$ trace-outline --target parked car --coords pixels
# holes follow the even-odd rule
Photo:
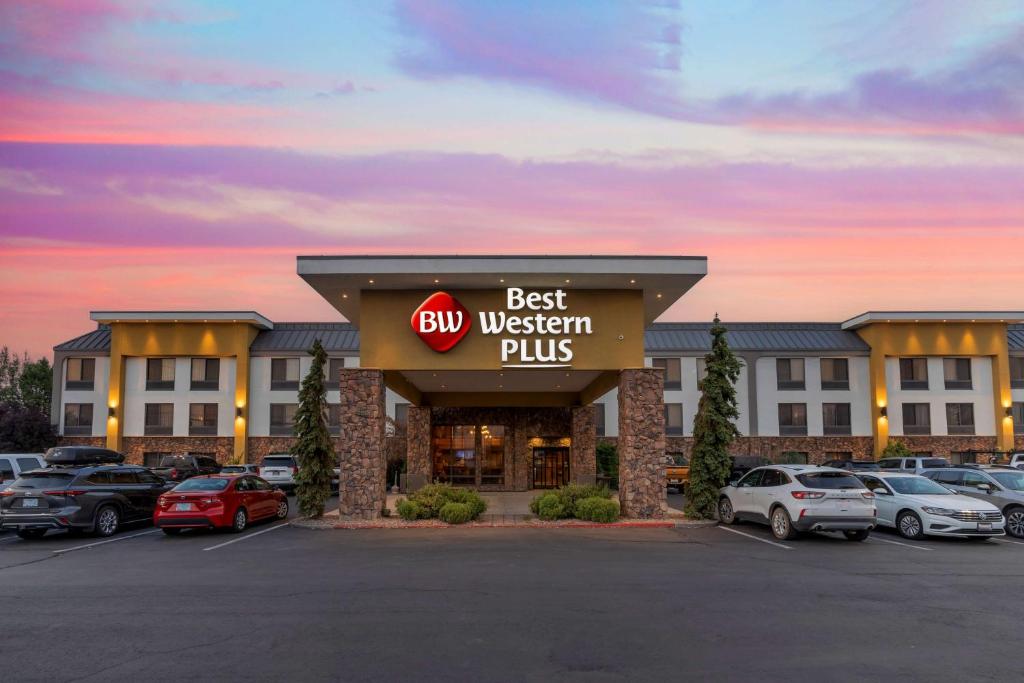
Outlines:
[[[777,540],[791,540],[803,531],[842,531],[848,540],[864,541],[876,524],[875,497],[858,478],[845,471],[810,465],[773,465],[753,469],[737,482],[721,489],[718,508],[720,522],[731,524],[744,520],[768,524]]]
[[[689,481],[689,463],[687,458],[681,453],[666,454],[666,478],[668,487],[675,487],[679,493],[684,493]]]
[[[150,520],[158,497],[170,488],[164,480],[143,467],[119,464],[124,458],[118,453],[99,448],[65,447],[48,450],[46,461],[50,467],[26,471],[7,489],[0,492],[0,527],[15,530],[20,537],[27,539],[41,538],[50,529],[66,529],[72,532],[92,532],[100,536],[112,536],[126,523]]]
[[[228,465],[223,465],[220,470],[219,474],[246,474],[259,475],[259,466],[254,464],[230,464]]]
[[[222,467],[215,459],[208,456],[184,455],[163,455],[157,467],[151,468],[154,473],[169,481],[180,482],[192,477],[197,476],[219,473]]]
[[[926,470],[949,467],[950,463],[947,459],[927,456],[913,456],[915,457],[893,458],[885,458],[878,461],[878,466],[880,470],[897,470],[919,474],[923,474]]]
[[[267,518],[286,519],[290,510],[286,494],[260,477],[249,475],[228,475],[218,474],[192,477],[160,497],[153,513],[153,523],[169,535],[174,535],[187,528],[228,528],[235,532],[241,532],[252,522]]]
[[[858,477],[875,495],[878,524],[895,528],[904,538],[917,539],[925,535],[952,536],[967,538],[985,538],[1005,535],[1004,518],[999,508],[985,501],[956,493],[929,478],[914,474],[892,472],[858,473]]]
[[[991,503],[1001,510],[1005,518],[1005,529],[1008,534],[1017,538],[1024,538],[1024,472],[1007,466],[977,466],[973,467],[955,467],[925,472],[925,476],[959,493]]]
[[[259,468],[258,474],[270,483],[279,487],[286,492],[294,492],[295,484],[294,476],[298,471],[298,466],[294,457],[286,454],[274,454],[266,456]],[[331,485],[332,491],[338,491],[340,468],[335,467],[333,471]]]
[[[764,466],[772,464],[771,460],[765,457],[759,456],[744,456],[730,456],[731,466],[730,481],[734,481],[738,480],[744,475],[756,467]]]
[[[24,471],[46,467],[42,454],[0,454],[0,490],[7,488]]]
[[[873,461],[843,460],[832,460],[822,463],[822,467],[830,467],[854,472],[869,471],[876,471],[880,470],[878,462]]]
[[[1008,461],[1008,465],[1016,469],[1020,469],[1024,470],[1024,452],[1018,452],[1010,455]]]

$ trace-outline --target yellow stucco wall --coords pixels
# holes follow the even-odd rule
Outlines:
[[[129,357],[174,357],[179,356],[232,357],[236,360],[235,404],[242,412],[234,421],[234,457],[236,461],[244,461],[249,417],[248,412],[249,348],[258,332],[257,328],[247,323],[185,323],[163,322],[153,323],[111,323],[110,376],[108,406],[114,410],[114,415],[107,419],[107,448],[121,450],[123,430],[123,403],[125,375],[125,360]]]
[[[1012,403],[1010,384],[1007,327],[1005,323],[872,323],[855,331],[871,347],[870,366],[874,447],[876,456],[880,454],[889,439],[888,419],[882,416],[882,407],[888,408],[886,377],[886,357],[933,356],[986,356],[991,358],[993,375],[993,398],[995,409],[995,431],[998,449],[1009,450],[1013,447],[1013,422],[1006,412]]]

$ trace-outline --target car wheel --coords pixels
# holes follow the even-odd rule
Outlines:
[[[771,512],[771,527],[773,535],[780,540],[791,540],[797,537],[797,531],[793,528],[790,517],[784,507],[778,506]]]
[[[16,532],[18,537],[27,540],[33,540],[41,538],[45,535],[47,529],[23,529]]]
[[[236,533],[242,532],[246,529],[248,522],[248,518],[246,510],[240,507],[236,511],[234,515],[231,530]]]
[[[869,530],[849,530],[843,532],[847,540],[861,542],[867,539],[869,535]]]
[[[164,534],[171,536],[178,535],[181,533],[182,529],[178,528],[163,527],[162,530]]]
[[[94,527],[94,533],[99,536],[104,537],[108,537],[114,535],[118,531],[120,524],[120,514],[116,508],[110,505],[107,505],[100,508],[96,515]]]
[[[719,501],[718,509],[719,517],[719,521],[725,524],[735,524],[737,520],[736,519],[733,507],[730,500],[727,496],[722,496]]]
[[[276,518],[280,520],[286,519],[288,515],[289,511],[289,504],[286,497],[285,499],[278,502],[276,514]]]
[[[1016,507],[1006,511],[1006,532],[1012,536],[1018,538],[1024,538],[1024,508]]]
[[[905,511],[897,517],[897,529],[900,535],[905,538],[914,540],[922,538],[924,534],[922,521],[916,513],[909,511]]]

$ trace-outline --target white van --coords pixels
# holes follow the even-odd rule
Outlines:
[[[0,454],[0,490],[7,488],[18,478],[23,471],[48,467],[42,454]]]

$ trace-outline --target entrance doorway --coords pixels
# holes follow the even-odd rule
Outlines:
[[[570,449],[563,447],[535,447],[533,451],[533,488],[556,488],[568,484],[570,480]]]

